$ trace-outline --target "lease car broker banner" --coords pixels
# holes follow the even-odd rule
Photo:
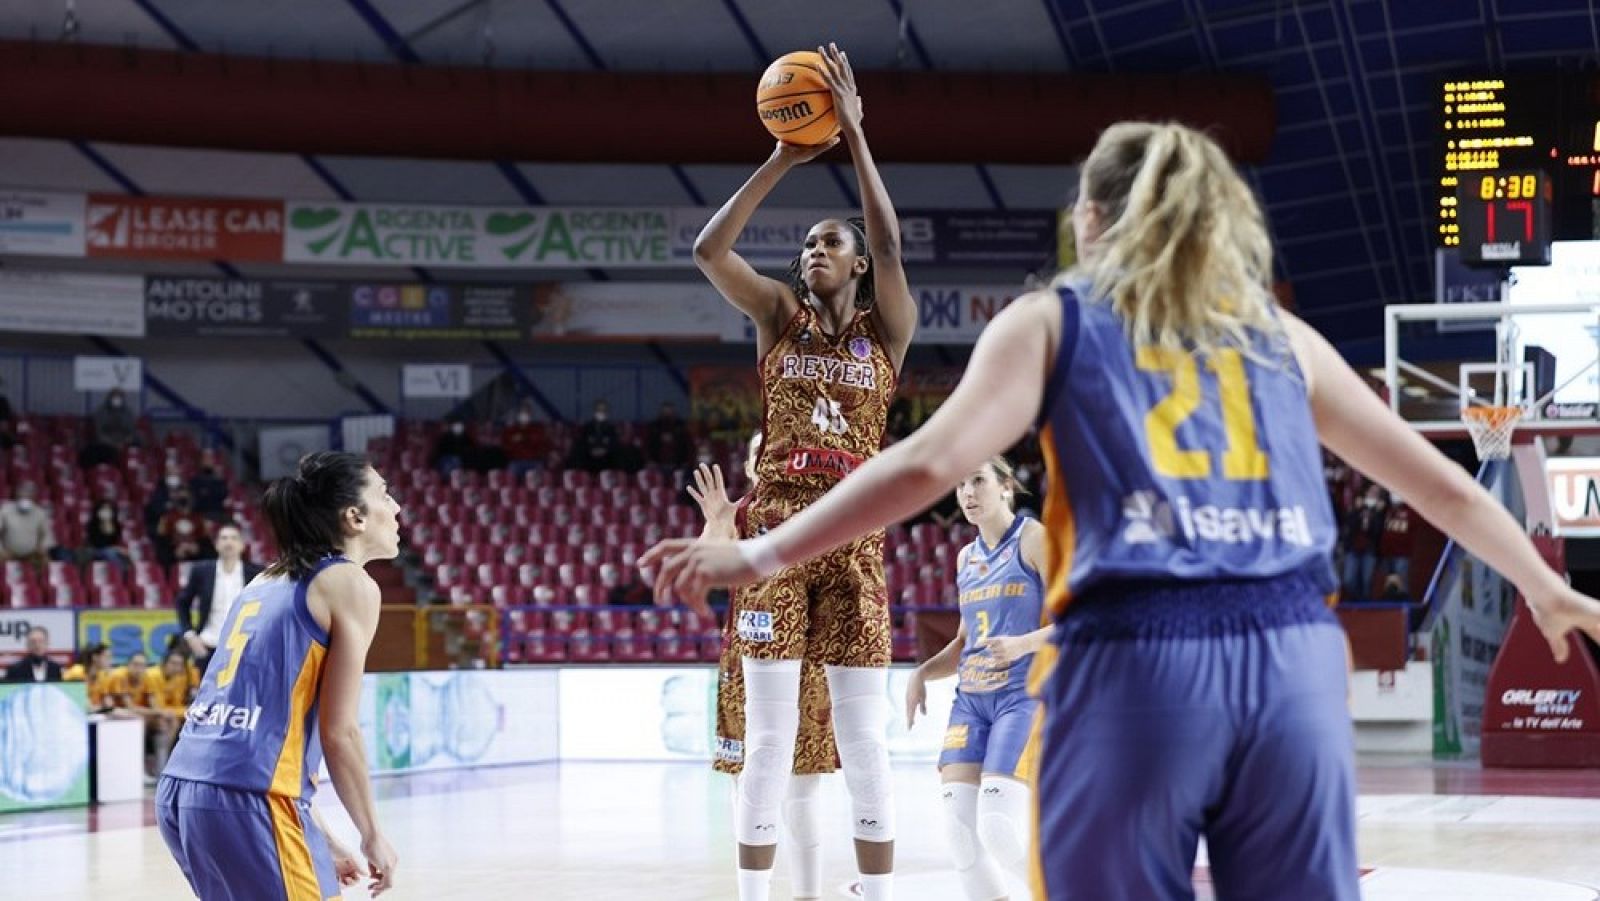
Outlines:
[[[276,262],[283,260],[283,201],[277,200],[186,198],[90,194],[87,201],[87,256],[147,259],[216,260]]]

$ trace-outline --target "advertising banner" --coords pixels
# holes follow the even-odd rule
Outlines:
[[[707,283],[633,283],[615,282],[546,284],[535,286],[531,313],[530,336],[536,340],[578,340],[596,338],[653,340],[690,339],[744,341],[748,319]]]
[[[141,337],[146,333],[142,307],[143,281],[137,276],[0,270],[0,331],[131,337]]]
[[[753,214],[735,243],[735,251],[753,266],[766,270],[786,268],[800,253],[809,230],[817,223],[827,219],[838,219],[857,214],[851,210],[820,208],[760,208]],[[672,257],[679,265],[693,265],[693,247],[695,239],[717,209],[692,207],[672,209]]]
[[[26,635],[33,627],[42,627],[48,631],[47,653],[59,662],[69,659],[75,651],[75,635],[73,613],[68,610],[28,609],[0,609],[0,665],[8,664],[26,654]]]
[[[290,337],[343,338],[348,328],[348,288],[334,281],[270,281],[227,279],[150,277],[145,280],[144,301],[147,334],[153,337]]]
[[[279,262],[283,257],[283,201],[271,200],[184,198],[91,194],[87,200],[87,256],[153,259],[215,260]]]
[[[82,392],[120,390],[126,392],[136,392],[142,388],[142,360],[133,357],[97,356],[76,356],[74,360],[74,390]]]
[[[152,661],[159,660],[171,640],[179,635],[177,616],[173,610],[116,609],[112,610],[87,610],[79,613],[77,619],[77,640],[80,647],[104,642],[109,646],[115,665],[123,664],[136,651],[143,651]]]
[[[494,765],[539,763],[559,758],[557,673],[552,669],[368,674],[363,679],[360,720],[373,775]]]
[[[402,368],[402,396],[408,398],[463,398],[471,395],[471,366],[466,364],[405,364]]]
[[[955,266],[1014,267],[1031,271],[1053,265],[1058,253],[1058,212],[1053,209],[1020,210],[925,211],[901,214],[902,254],[906,262]]]
[[[74,257],[83,257],[85,252],[84,218],[85,214],[85,197],[81,194],[54,193],[4,190],[0,192],[0,253]]]
[[[444,339],[473,340],[520,340],[525,336],[531,305],[531,293],[526,285],[435,285],[388,283],[349,283],[349,336],[355,338]]]
[[[918,343],[970,345],[976,342],[984,327],[1023,292],[1020,285],[1004,286],[953,286],[949,285],[919,286],[913,285],[912,290],[919,307],[919,326],[915,338]]]
[[[666,208],[532,207],[464,207],[425,205],[290,202],[283,251],[285,261],[330,264],[517,268],[660,267],[671,265],[669,212]]]
[[[1600,537],[1600,458],[1588,457],[1557,457],[1546,460],[1546,474],[1555,521],[1555,534],[1565,537]]]
[[[89,803],[89,735],[85,684],[80,683],[0,684],[0,749],[0,813]]]

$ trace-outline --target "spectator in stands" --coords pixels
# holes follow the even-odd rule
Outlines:
[[[156,533],[159,522],[170,508],[172,495],[185,486],[177,462],[169,461],[162,479],[148,498],[144,512],[147,533],[152,534]]]
[[[82,550],[83,558],[88,561],[101,560],[112,563],[121,570],[126,568],[127,556],[123,531],[116,503],[108,498],[101,498],[91,509],[85,521],[85,544]]]
[[[1344,599],[1359,599],[1372,597],[1374,576],[1384,526],[1385,514],[1381,487],[1374,484],[1369,486],[1353,509],[1346,515],[1341,532],[1345,553],[1342,583]]]
[[[501,438],[501,447],[507,459],[508,467],[513,475],[519,477],[527,470],[541,468],[549,449],[548,440],[542,426],[534,422],[534,415],[531,402],[525,400],[516,412],[513,421],[504,428]]]
[[[215,521],[222,518],[228,490],[226,482],[218,475],[216,469],[210,465],[202,465],[194,476],[189,479],[188,486],[194,511],[204,517]]]
[[[607,604],[618,606],[650,606],[653,602],[652,589],[653,579],[641,577],[635,568],[627,567],[629,580],[625,585],[622,581],[620,568],[612,564],[603,564],[600,571],[602,583],[607,592]]]
[[[91,416],[92,437],[79,454],[79,466],[86,468],[101,464],[116,464],[120,459],[122,450],[135,442],[137,435],[135,418],[128,406],[123,390],[114,388],[108,393],[100,406]]]
[[[49,645],[48,631],[44,627],[36,626],[29,629],[26,638],[26,654],[6,669],[4,682],[20,683],[59,682],[63,680],[63,673],[60,665],[46,656]]]
[[[468,464],[473,456],[477,448],[476,442],[467,431],[465,422],[457,417],[451,417],[447,422],[446,430],[438,436],[429,463],[441,473],[445,475]]]
[[[591,418],[582,425],[573,443],[569,466],[591,472],[615,468],[620,440],[616,425],[610,422],[607,401],[595,402]]]
[[[661,405],[657,418],[647,426],[644,449],[647,462],[654,465],[675,469],[683,468],[689,463],[694,452],[693,441],[686,423],[680,418],[674,404],[667,401]]]
[[[237,525],[227,523],[218,528],[215,541],[217,560],[199,562],[190,569],[189,577],[175,600],[179,626],[184,643],[203,672],[222,639],[221,631],[226,618],[244,587],[252,581],[262,568],[243,559],[244,546],[241,531]]]
[[[1405,595],[1409,595],[1409,564],[1412,551],[1411,518],[1409,507],[1397,498],[1391,496],[1383,523],[1383,531],[1380,539],[1378,568],[1385,580],[1392,576],[1397,577]]]
[[[898,442],[911,434],[915,427],[912,421],[911,406],[908,399],[902,397],[896,399],[889,408],[885,430],[886,443]]]
[[[49,508],[36,502],[37,486],[30,481],[18,485],[15,498],[0,505],[0,561],[11,560],[27,561],[42,567],[55,545]]]
[[[192,501],[185,487],[172,494],[168,510],[157,524],[156,535],[157,554],[164,564],[199,560],[213,555],[207,521],[192,510]]]

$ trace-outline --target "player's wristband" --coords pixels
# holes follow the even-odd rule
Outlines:
[[[736,542],[736,546],[743,561],[753,569],[759,579],[766,579],[784,566],[771,535],[759,535],[761,536]]]

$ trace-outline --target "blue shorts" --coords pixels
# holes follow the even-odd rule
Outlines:
[[[1358,900],[1353,732],[1346,703],[1346,658],[1342,631],[1318,594],[1287,580],[1157,590],[1120,592],[1099,610],[1071,608],[1055,634],[1059,654],[1042,688],[1044,730],[1037,787],[1039,839],[1034,897],[1103,901],[1193,898],[1192,868],[1199,836],[1205,835],[1216,897],[1313,901]]]
[[[279,901],[321,901],[342,898],[328,843],[313,821],[308,803],[295,798],[246,792],[164,776],[158,785],[155,806],[160,833],[195,893],[204,901]]]
[[[1025,754],[1038,702],[1027,694],[1024,686],[1005,688],[997,691],[973,693],[958,690],[951,714],[938,764],[941,768],[947,764],[979,763],[983,773],[993,773],[1025,779],[1030,775],[1022,772]]]

